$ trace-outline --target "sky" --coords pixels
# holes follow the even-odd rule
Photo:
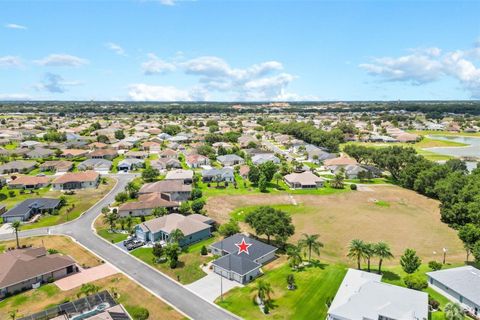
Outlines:
[[[110,100],[133,101],[206,101],[405,100],[467,100],[480,98],[480,1],[411,1],[407,0],[355,1],[194,0],[44,1],[8,1],[0,0],[0,100]]]

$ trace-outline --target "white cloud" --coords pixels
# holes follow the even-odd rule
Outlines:
[[[19,57],[13,56],[2,56],[4,57],[0,57],[0,67],[21,67],[22,65],[21,59]]]
[[[478,56],[480,59],[480,51],[477,46],[472,49],[447,52],[443,52],[439,48],[419,49],[413,50],[413,54],[397,57],[390,57],[374,58],[371,63],[360,64],[359,67],[365,70],[371,75],[380,77],[383,81],[401,81],[419,85],[440,80],[446,77],[453,78],[459,81],[463,88],[471,93],[472,98],[476,98],[480,97],[480,68],[476,66],[474,61]]]
[[[12,29],[22,30],[26,30],[27,28],[27,27],[22,25],[11,23],[9,23],[5,25],[5,28]]]
[[[131,100],[136,101],[193,101],[202,100],[197,94],[194,90],[185,90],[179,89],[173,86],[148,85],[146,84],[133,84],[129,86],[128,96]]]
[[[64,66],[75,67],[79,67],[87,64],[90,62],[86,59],[84,59],[76,56],[65,54],[52,54],[40,60],[36,60],[35,62],[40,65],[47,66],[63,67]]]
[[[6,101],[21,100],[31,100],[31,96],[27,94],[21,93],[9,93],[1,94],[0,92],[0,100]]]
[[[51,93],[63,93],[67,91],[67,87],[72,86],[76,86],[81,84],[81,82],[75,81],[67,81],[60,75],[52,73],[46,73],[43,80],[34,87],[39,90],[47,91]]]
[[[125,51],[121,46],[117,44],[112,42],[109,42],[104,45],[108,48],[108,49],[114,52],[119,55],[124,56],[126,55]]]
[[[148,54],[149,60],[143,63],[142,62],[142,67],[144,74],[149,75],[159,74],[163,74],[169,72],[174,71],[176,68],[175,64],[166,61],[159,58],[155,55],[155,54],[152,53]]]

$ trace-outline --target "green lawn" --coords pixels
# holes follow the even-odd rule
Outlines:
[[[112,243],[117,243],[121,241],[126,240],[128,236],[128,234],[118,233],[113,233],[108,231],[110,230],[106,229],[101,229],[103,230],[98,230],[97,233],[98,235]]]
[[[325,319],[328,308],[326,304],[326,300],[334,297],[347,270],[346,266],[340,265],[326,265],[322,264],[316,267],[310,267],[300,271],[292,271],[288,264],[284,263],[279,267],[266,271],[265,275],[249,284],[244,287],[233,289],[226,294],[224,300],[217,299],[216,303],[221,306],[245,319],[300,319],[304,320],[313,319]],[[274,306],[269,315],[264,315],[253,301],[256,294],[255,286],[260,279],[271,284],[273,291],[272,297]],[[292,291],[288,290],[286,279],[289,273],[294,273],[295,280],[297,285],[297,289]]]
[[[417,134],[422,136],[435,134],[449,136],[480,136],[480,132],[471,133],[465,132],[455,132],[445,131],[425,130],[409,130],[406,132]]]
[[[207,263],[214,258],[211,256],[202,256],[198,250],[186,250],[180,254],[178,266],[174,269],[170,269],[168,261],[163,263],[156,263],[152,252],[152,248],[139,248],[131,252],[131,254],[164,273],[168,275],[175,280],[179,281],[183,284],[189,284],[205,276],[206,275],[200,267],[203,263]]]
[[[282,204],[280,205],[277,204],[273,205],[268,205],[273,208],[284,211],[290,214],[297,214],[308,213],[309,209],[302,204],[295,205],[289,204]],[[246,215],[251,212],[260,207],[261,206],[256,205],[252,206],[248,206],[239,208],[231,212],[230,215],[234,220],[241,222],[245,221]]]

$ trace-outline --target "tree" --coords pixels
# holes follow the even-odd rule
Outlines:
[[[156,180],[159,175],[159,170],[152,167],[148,167],[144,169],[142,173],[142,179],[147,182],[151,182]]]
[[[302,238],[299,242],[299,246],[302,248],[307,248],[308,250],[308,260],[311,261],[311,257],[312,251],[318,255],[320,255],[320,248],[323,248],[324,246],[322,242],[318,241],[319,235],[317,234],[309,235],[304,233]]]
[[[400,259],[400,263],[402,267],[402,268],[406,273],[411,274],[418,270],[421,264],[421,260],[417,255],[415,250],[411,249],[406,249],[403,255]]]
[[[118,193],[115,197],[115,201],[122,203],[123,203],[127,201],[129,197],[127,193],[125,192],[122,192]]]
[[[464,312],[462,308],[459,304],[450,302],[445,305],[444,309],[445,319],[450,320],[463,320],[464,318]]]
[[[177,228],[170,233],[169,240],[172,242],[180,243],[183,239],[185,237],[183,233],[180,229]]]
[[[195,213],[200,213],[200,212],[203,208],[205,204],[205,201],[203,199],[199,198],[200,199],[194,199],[196,200],[192,201],[191,208]]]
[[[268,183],[265,175],[264,175],[262,171],[260,174],[259,182],[258,180],[258,185],[260,192],[266,192],[267,190],[267,185]]]
[[[276,182],[277,187],[279,187],[279,181],[283,179],[283,177],[281,173],[280,172],[276,172],[273,177],[273,178]]]
[[[343,189],[344,187],[344,176],[342,172],[338,172],[330,182],[331,187],[337,189]]]
[[[238,223],[236,220],[232,219],[230,219],[230,221],[221,225],[220,224],[219,230],[218,230],[221,235],[225,237],[228,237],[240,232],[240,228]]]
[[[170,263],[170,266],[173,270],[176,266],[178,261],[178,257],[180,252],[180,248],[177,242],[171,242],[164,248],[165,252],[165,256],[169,259]]]
[[[202,198],[203,194],[201,189],[197,188],[195,188],[194,190],[193,188],[191,195],[191,199],[194,200],[201,198]]]
[[[260,171],[257,166],[252,165],[249,167],[248,180],[253,184],[258,184],[260,177]]]
[[[11,320],[15,320],[17,319],[18,311],[19,310],[12,310],[8,312],[8,314]]]
[[[262,206],[247,214],[245,221],[253,228],[258,236],[265,235],[267,238],[268,243],[270,243],[271,237],[275,237],[279,242],[284,243],[288,238],[294,234],[295,229],[292,223],[291,217],[286,212],[266,206]]]
[[[378,272],[380,275],[383,261],[386,260],[391,259],[394,257],[388,244],[384,242],[379,242],[374,245],[374,249],[375,257],[376,255],[379,259]]]
[[[20,247],[18,233],[20,230],[21,226],[21,222],[19,221],[14,221],[10,226],[10,228],[14,230],[15,235],[16,239],[17,249],[21,248]]]
[[[257,284],[256,290],[257,292],[257,296],[263,304],[269,301],[270,301],[270,296],[273,292],[273,290],[271,287],[270,283],[266,282],[263,280],[259,280]]]
[[[110,230],[113,231],[115,228],[118,217],[117,215],[113,213],[109,213],[103,217],[104,222],[108,224],[110,226]]]
[[[131,232],[132,225],[133,223],[133,219],[131,215],[128,215],[125,219],[125,221],[128,231]]]
[[[123,131],[124,130],[116,130],[114,134],[116,139],[119,140],[125,139],[125,135]]]
[[[205,256],[206,255],[208,254],[208,251],[205,245],[204,244],[201,248],[201,255]]]
[[[289,274],[287,275],[287,279],[288,289],[290,290],[294,290],[296,288],[296,284],[294,274]]]
[[[293,269],[297,269],[298,267],[302,262],[302,255],[301,248],[298,246],[296,246],[292,245],[287,248],[287,254],[290,265]]]
[[[132,199],[136,198],[139,190],[140,189],[138,185],[131,181],[132,182],[128,182],[128,183],[125,188],[125,189],[129,194],[130,198]]]
[[[155,244],[152,249],[152,253],[156,258],[157,262],[163,256],[164,252],[162,245],[159,243],[155,243]]]
[[[364,246],[365,259],[367,260],[367,271],[370,272],[371,270],[370,265],[371,267],[371,259],[373,256],[375,252],[374,249],[374,244],[369,243],[365,243]]]
[[[152,214],[156,217],[160,217],[165,215],[169,212],[168,211],[165,207],[157,207],[152,210]]]
[[[480,263],[480,241],[478,241],[472,248],[472,253],[474,257],[476,262],[479,263]]]
[[[477,226],[473,224],[469,223],[464,226],[461,227],[458,232],[458,235],[460,239],[463,243],[467,254],[466,258],[467,262],[469,261],[469,257],[475,244],[480,241],[480,227]]]
[[[271,181],[274,175],[277,171],[278,170],[278,166],[272,161],[266,161],[258,166],[260,172],[264,174],[265,176],[266,181],[269,182]]]
[[[178,210],[179,210],[179,213],[183,215],[188,215],[190,212],[190,208],[191,210],[190,204],[187,202],[182,202]]]
[[[361,268],[361,260],[365,258],[365,243],[361,240],[357,239],[353,239],[350,243],[347,256],[348,257],[352,259],[356,259],[357,263],[357,269],[360,270]]]

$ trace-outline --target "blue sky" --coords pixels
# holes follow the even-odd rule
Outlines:
[[[240,101],[247,100],[351,100],[480,99],[480,1],[336,1],[256,1],[160,0],[154,1],[124,0],[120,1],[1,1],[0,6],[0,100],[16,99],[61,100],[154,100],[159,101],[192,100]]]

